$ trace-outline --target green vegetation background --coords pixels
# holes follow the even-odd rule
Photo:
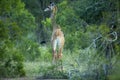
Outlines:
[[[52,27],[49,18],[50,12],[45,13],[43,10],[49,5],[50,1],[55,2],[58,8],[56,19],[57,22],[61,27],[65,35],[65,45],[63,53],[62,65],[65,67],[65,73],[61,73],[66,75],[69,79],[88,80],[116,80],[120,79],[119,75],[120,73],[120,64],[119,66],[120,60],[120,0],[0,0],[0,78],[13,77],[22,77],[27,75],[32,76],[38,75],[40,76],[46,74],[54,68],[53,65],[51,68],[51,52],[50,39],[52,31]],[[34,70],[30,73],[39,73],[37,74],[29,75],[27,66],[30,66],[31,62],[35,63],[39,69]],[[111,41],[116,37],[115,41]],[[48,73],[53,73],[52,71]]]

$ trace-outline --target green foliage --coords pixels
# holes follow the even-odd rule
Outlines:
[[[0,36],[1,41],[5,39],[8,39],[8,30],[6,26],[6,24],[5,26],[2,20],[0,20],[0,33],[1,31]]]
[[[104,69],[104,71],[102,65],[106,64],[110,64],[108,63],[114,64],[120,57],[120,45],[119,47],[120,42],[120,38],[119,17],[120,19],[119,12],[119,0],[113,1],[115,0],[90,0],[92,1],[84,0],[52,0],[57,3],[58,11],[56,17],[56,21],[61,27],[61,28],[64,33],[65,37],[65,45],[63,53],[63,64],[65,67],[65,73],[54,69],[60,65],[55,66],[51,66],[52,56],[52,51],[49,45],[50,37],[52,31],[50,18],[45,18],[49,16],[49,11],[48,13],[44,13],[44,8],[48,6],[51,0],[21,0],[24,1],[18,0],[0,0],[0,54],[0,77],[15,77],[24,76],[25,74],[23,67],[23,61],[40,61],[39,65],[40,67],[40,73],[44,74],[43,77],[45,78],[49,77],[50,78],[57,78],[68,77],[72,80],[76,79],[89,80],[105,80],[105,79],[107,75],[105,75],[105,70],[110,70],[108,69]],[[113,69],[114,72],[109,76],[107,77],[113,79],[118,79],[117,74],[120,74],[119,73],[115,71],[118,69]],[[31,73],[39,73],[37,68],[36,70],[29,68]],[[117,39],[114,41],[109,41],[113,39],[114,39],[114,35],[116,35],[111,32],[116,32],[117,34]],[[46,41],[49,43],[45,45],[40,45],[41,41]],[[106,56],[110,56],[109,61]],[[116,27],[111,28],[114,24]],[[113,67],[117,67],[116,65],[112,65]],[[29,70],[25,71],[29,74]],[[24,66],[27,67],[28,63]],[[101,38],[97,39],[95,39],[99,37]],[[70,75],[68,75],[69,73],[70,71]],[[35,64],[30,64],[33,65]],[[70,69],[72,68],[73,70]]]
[[[22,64],[23,60],[23,57],[18,49],[15,48],[12,42],[8,40],[9,41],[3,41],[5,42],[0,45],[0,52],[1,50],[0,54],[1,52],[0,56],[1,54],[0,59],[0,77],[16,77],[25,76],[25,72],[23,68],[23,62]]]
[[[0,26],[1,31],[0,40],[1,44],[0,42],[0,77],[12,77],[21,76],[25,76],[25,73],[23,67],[23,62],[22,64],[23,60],[23,57],[20,52],[19,49],[15,48],[15,46],[11,40],[10,41],[8,35],[9,37],[9,28],[8,30],[7,25],[5,25],[3,21],[0,21],[0,24],[1,28]]]
[[[42,24],[47,27],[50,26],[51,26],[51,19],[50,18],[46,18],[45,22],[43,19]]]
[[[120,74],[119,70],[120,72],[120,65],[118,61],[115,65],[114,70],[112,70],[110,75],[108,76],[109,80],[119,80],[120,78],[119,74]]]
[[[24,59],[22,54],[24,54],[27,52],[23,50],[24,46],[25,40],[29,40],[30,38],[31,42],[36,39],[34,38],[36,37],[32,37],[35,35],[34,30],[36,26],[35,23],[35,19],[32,15],[31,13],[30,13],[24,8],[25,4],[19,0],[11,0],[7,1],[1,0],[0,3],[0,43],[0,52],[1,50],[0,59],[0,77],[16,77],[25,76],[25,72],[23,68],[23,63]],[[28,35],[28,34],[32,34],[33,35]],[[29,44],[28,42],[27,44]],[[25,38],[27,39],[24,39]]]
[[[42,62],[38,61],[40,62],[34,61],[28,61],[24,62],[24,67],[26,74],[26,76],[32,78],[34,76],[39,76],[40,74],[39,70],[42,65],[43,65]],[[45,66],[45,65],[44,64],[44,66]]]
[[[37,58],[41,61],[46,61],[44,62],[52,61],[52,52],[51,48],[44,46],[45,47],[40,46],[39,49],[39,50],[41,54],[39,58]]]
[[[99,53],[98,55],[97,52],[93,46],[89,47],[85,49],[82,49],[77,51],[73,54],[72,54],[67,51],[66,54],[65,56],[64,54],[63,64],[65,68],[65,70],[68,74],[68,78],[71,80],[77,79],[82,80],[104,80],[105,76],[104,77],[104,72],[102,66],[103,62],[104,64],[105,59],[104,57],[100,57]]]
[[[38,43],[35,42],[31,40],[24,38],[23,40],[25,41],[21,43],[23,44],[19,46],[21,47],[20,48],[24,56],[26,62],[27,61],[29,60],[30,61],[36,60],[38,57],[39,59],[39,57],[41,54],[39,50],[39,46]],[[24,44],[24,47],[23,45]]]
[[[112,22],[112,20],[117,21],[115,20],[117,15],[116,13],[111,13],[111,11],[113,11],[117,9],[117,5],[118,1],[117,3],[118,0],[115,2],[113,1],[115,0],[107,0],[103,1],[99,0],[95,1],[97,0],[91,0],[90,2],[87,0],[82,0],[78,1],[74,1],[72,4],[73,7],[76,12],[76,13],[80,18],[84,19],[87,23],[92,24],[100,24],[101,22],[105,23],[103,22],[108,22],[108,21]],[[110,15],[109,20],[106,21],[105,19],[109,19],[107,18],[103,19],[103,18],[108,16],[109,14],[109,17]],[[107,13],[107,15],[105,15],[107,16],[103,15],[103,13]],[[114,15],[114,16],[111,15],[115,14]],[[82,5],[79,5],[80,4]]]
[[[64,65],[58,63],[61,63],[61,60],[58,60],[55,64],[49,65],[45,67],[45,68],[41,66],[40,71],[40,73],[42,73],[40,77],[40,79],[68,79],[68,76],[66,72],[61,69],[61,67]]]

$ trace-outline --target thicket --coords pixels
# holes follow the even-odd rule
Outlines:
[[[25,4],[19,0],[7,0],[9,1],[4,0],[0,0],[0,77],[14,77],[25,76],[25,72],[23,67],[23,62],[25,58],[24,55],[25,54],[28,52],[27,50],[30,45],[34,45],[32,46],[36,45],[34,34],[35,34],[35,30],[34,30],[36,26],[35,21],[35,19],[29,11],[24,8]],[[27,42],[29,42],[33,43],[29,45]]]
[[[119,19],[120,17],[119,12],[120,14],[120,1],[118,0],[90,0],[92,1],[86,0],[52,0],[57,5],[58,9],[56,17],[56,21],[61,27],[65,35],[65,45],[63,53],[63,64],[66,68],[65,73],[65,75],[62,75],[61,72],[57,71],[56,75],[58,74],[59,76],[59,74],[66,77],[72,79],[83,79],[81,80],[89,79],[93,80],[95,79],[99,80],[103,79],[104,80],[108,78],[111,79],[120,78],[117,75],[120,72],[116,72],[117,66],[119,67],[118,63],[120,56],[120,26],[119,28],[120,23]],[[52,31],[52,28],[49,17],[50,16],[50,12],[45,13],[44,10],[49,4],[51,0],[11,0],[5,1],[6,0],[1,0],[0,3],[0,59],[0,77],[9,77],[24,76],[25,72],[23,68],[23,61],[39,61],[50,62],[51,60],[51,52],[50,39]],[[49,67],[51,68],[47,67],[40,68],[40,74],[42,71],[45,77],[49,75],[49,72],[53,77],[55,74],[50,70],[53,70],[54,66]],[[114,77],[114,74],[117,76]]]

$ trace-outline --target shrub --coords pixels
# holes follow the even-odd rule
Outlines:
[[[12,43],[8,41],[6,41],[6,44],[2,45],[0,48],[1,53],[0,56],[0,77],[14,77],[25,76],[25,72],[23,68],[23,62],[22,64],[23,60],[23,56],[19,53],[21,52],[16,48],[14,48]]]

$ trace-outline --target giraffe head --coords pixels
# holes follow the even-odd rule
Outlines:
[[[46,8],[44,9],[45,13],[47,11],[53,11],[55,13],[57,10],[57,8],[55,4],[53,3],[55,2],[50,2],[50,5]]]

